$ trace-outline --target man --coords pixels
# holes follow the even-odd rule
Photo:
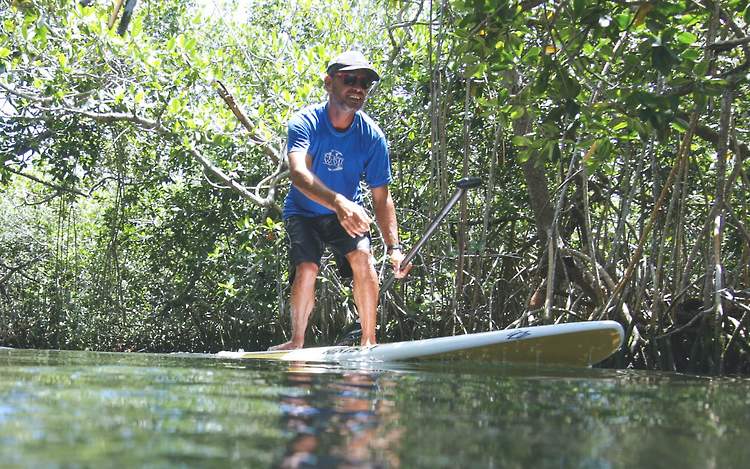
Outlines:
[[[371,248],[369,229],[372,219],[363,207],[360,181],[363,177],[371,191],[375,217],[383,235],[396,278],[403,278],[411,267],[399,269],[404,257],[399,241],[395,207],[388,188],[391,178],[390,162],[385,136],[379,127],[361,110],[372,84],[380,79],[379,74],[359,51],[347,51],[334,58],[327,67],[324,83],[328,96],[327,102],[309,107],[296,114],[288,124],[288,156],[292,186],[285,202],[283,216],[290,244],[290,256],[294,267],[291,300],[292,337],[290,341],[270,348],[276,350],[302,348],[309,318],[314,306],[315,284],[324,247],[330,246],[341,270],[347,271],[350,265],[353,281],[353,293],[362,329],[361,346],[370,346],[376,343],[375,331],[379,289]]]

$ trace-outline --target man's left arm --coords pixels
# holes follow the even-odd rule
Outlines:
[[[400,266],[404,258],[403,250],[400,245],[398,233],[398,226],[395,209],[395,205],[392,198],[387,184],[382,186],[371,188],[374,210],[377,222],[383,235],[385,244],[388,248],[389,257],[394,270],[394,274],[396,278],[402,278],[406,276],[411,268],[411,264],[402,270]]]

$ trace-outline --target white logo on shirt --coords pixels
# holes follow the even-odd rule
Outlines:
[[[343,171],[343,157],[342,153],[336,150],[330,150],[325,154],[323,158],[323,162],[327,167],[329,171]]]

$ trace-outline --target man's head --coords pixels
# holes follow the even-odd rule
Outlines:
[[[326,71],[325,82],[325,87],[329,94],[329,102],[348,111],[356,111],[362,108],[368,92],[373,83],[381,78],[379,74],[361,53],[357,51],[347,51],[336,56],[330,61]]]

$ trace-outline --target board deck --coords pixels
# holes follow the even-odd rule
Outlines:
[[[235,352],[227,351],[219,352],[216,356],[226,358],[318,362],[385,362],[411,360],[468,360],[490,362],[523,363],[542,365],[590,366],[607,358],[619,349],[623,340],[623,330],[621,325],[614,321],[593,321],[529,327],[403,342],[380,344],[369,347],[338,346],[309,348],[286,351]]]

